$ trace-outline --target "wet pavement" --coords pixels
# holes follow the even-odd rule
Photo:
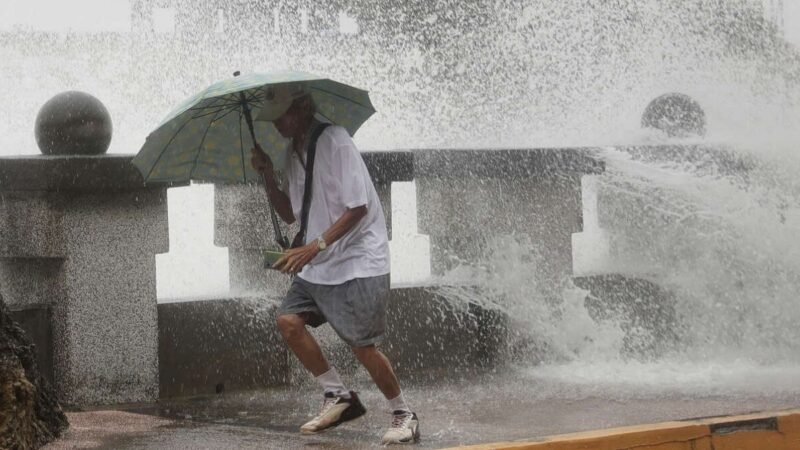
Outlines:
[[[419,448],[442,448],[460,445],[532,438],[569,432],[692,418],[794,408],[800,406],[800,389],[790,385],[726,390],[712,389],[705,395],[697,385],[688,390],[671,386],[661,390],[599,383],[583,384],[538,376],[536,370],[527,369],[450,380],[435,384],[409,385],[405,387],[406,398],[419,415],[423,440]],[[386,404],[375,387],[362,377],[355,384],[369,412],[364,417],[319,435],[303,436],[296,429],[319,408],[321,397],[313,385],[165,401],[149,405],[126,405],[113,409],[68,412],[71,428],[62,439],[46,447],[51,450],[76,448],[99,449],[378,449],[381,435],[390,420]]]

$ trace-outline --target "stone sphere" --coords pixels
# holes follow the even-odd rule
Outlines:
[[[35,126],[35,135],[37,143],[42,153],[48,155],[97,155],[104,154],[108,149],[112,136],[112,122],[109,112],[100,100],[89,94],[77,91],[66,91],[58,94],[46,102],[41,108],[37,116]]]
[[[678,137],[701,136],[705,135],[706,120],[704,111],[696,101],[687,95],[680,93],[669,93],[660,96],[650,102],[642,115],[642,127],[659,129],[665,132],[669,137]]]

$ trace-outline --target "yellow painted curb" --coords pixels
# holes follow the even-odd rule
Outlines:
[[[800,450],[800,409],[783,411],[688,420],[575,433],[546,437],[539,440],[525,442],[521,441],[504,442],[458,447],[459,450],[651,450]]]

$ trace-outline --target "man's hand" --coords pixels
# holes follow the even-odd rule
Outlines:
[[[306,245],[288,250],[285,255],[273,264],[273,268],[277,269],[284,273],[291,274],[295,274],[301,271],[320,251],[317,242],[315,241]]]
[[[251,164],[254,169],[261,173],[272,174],[273,170],[273,165],[271,160],[268,156],[258,144],[255,144],[255,147],[251,149]]]

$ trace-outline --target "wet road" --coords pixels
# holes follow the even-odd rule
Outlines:
[[[596,381],[586,384],[543,377],[535,370],[512,370],[503,374],[454,379],[435,385],[411,385],[406,387],[406,397],[420,417],[423,440],[419,448],[442,448],[460,445],[519,439],[585,430],[701,417],[800,407],[800,387],[753,384],[753,388],[708,389],[709,395],[697,384],[685,389],[672,385],[660,390],[609,382],[607,386]],[[98,410],[68,413],[72,427],[64,438],[45,448],[52,449],[81,448],[119,449],[361,449],[379,448],[380,436],[390,420],[385,402],[375,388],[362,378],[355,384],[368,410],[367,416],[320,435],[302,436],[296,429],[315,412],[321,400],[314,385],[159,402],[154,405],[129,405],[113,410]]]

